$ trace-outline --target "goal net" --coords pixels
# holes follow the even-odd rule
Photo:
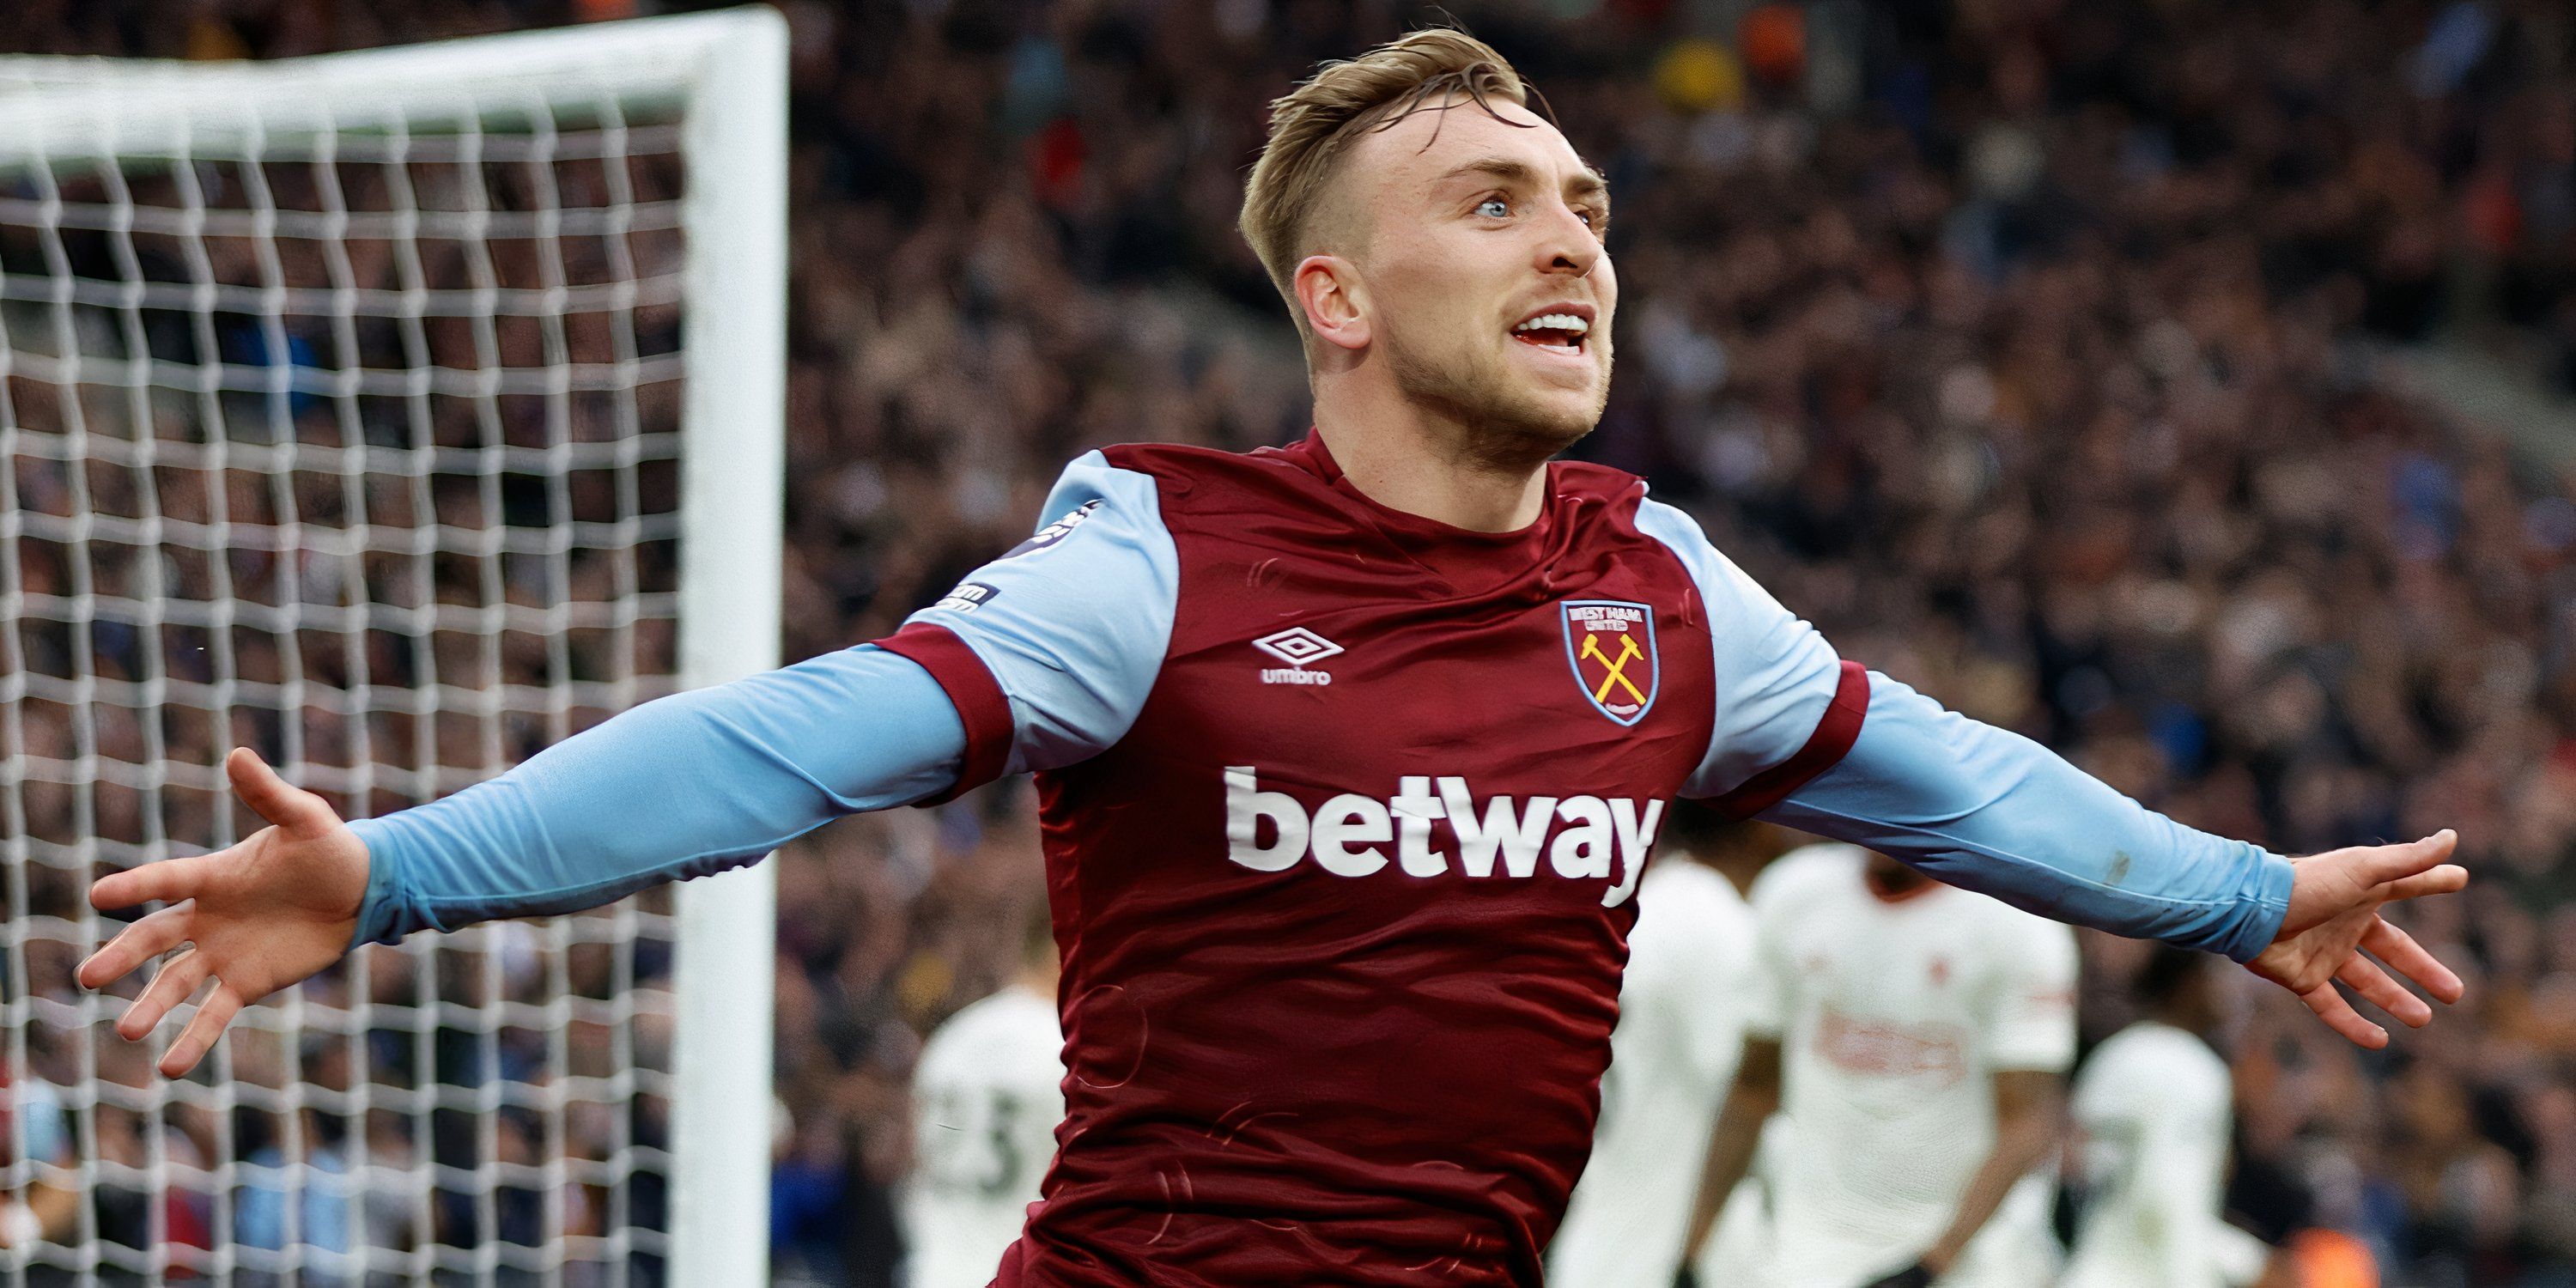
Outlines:
[[[581,914],[377,946],[248,1012],[197,1075],[171,1082],[151,1067],[192,1007],[135,1045],[111,1030],[140,980],[92,996],[71,970],[120,926],[87,908],[86,884],[111,870],[230,845],[262,824],[228,793],[220,760],[246,744],[349,817],[382,814],[451,793],[642,700],[776,665],[782,403],[785,35],[774,14],[750,10],[276,63],[217,67],[0,59],[0,471],[0,1085],[0,1281],[8,1283],[747,1285],[765,1280],[771,905],[766,865]]]

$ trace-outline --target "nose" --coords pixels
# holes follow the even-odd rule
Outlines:
[[[1546,221],[1537,249],[1537,267],[1542,273],[1571,275],[1578,278],[1589,277],[1607,252],[1603,244],[1573,208],[1561,202],[1556,202]]]

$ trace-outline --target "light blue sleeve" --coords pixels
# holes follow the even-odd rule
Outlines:
[[[23,1071],[14,1086],[25,1162],[66,1167],[74,1163],[73,1146],[60,1097],[52,1085]]]
[[[1868,706],[1858,736],[1839,763],[1808,781],[1760,817],[1799,829],[1879,850],[1952,885],[1981,892],[2041,916],[2250,960],[2270,943],[2285,916],[2293,877],[2290,862],[2251,844],[2199,832],[2148,810],[2031,740],[1953,713],[1902,684],[1871,672]]]
[[[1716,710],[1709,750],[1681,791],[1691,798],[1723,797],[1756,776],[1790,760],[1814,737],[1841,684],[1841,664],[1833,649],[1811,625],[1795,616],[1709,543],[1697,522],[1681,510],[1649,499],[1641,504],[1636,521],[1640,531],[1670,548],[1698,589],[1713,647]]]
[[[1041,526],[1027,542],[977,570],[941,600],[906,619],[907,637],[917,627],[942,627],[963,641],[1009,702],[1008,751],[989,757],[977,754],[987,733],[969,714],[970,764],[988,763],[999,774],[1065,767],[1102,751],[1123,737],[1140,712],[1164,661],[1175,620],[1180,570],[1175,544],[1162,519],[1157,481],[1150,475],[1114,466],[1096,450],[1077,459],[1064,471],[1043,508]],[[934,665],[943,684],[960,682]]]
[[[939,685],[917,663],[864,644],[750,677],[645,703],[538,753],[502,775],[427,805],[349,824],[368,846],[371,876],[354,942],[391,942],[416,929],[447,930],[482,919],[562,913],[607,902],[651,884],[711,874],[755,861],[783,842],[842,815],[910,803],[945,790],[957,776],[964,747],[962,721]]]

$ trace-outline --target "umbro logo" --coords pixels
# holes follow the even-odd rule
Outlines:
[[[1328,685],[1333,681],[1330,673],[1309,669],[1309,664],[1343,653],[1345,648],[1304,627],[1295,627],[1252,640],[1253,646],[1288,665],[1281,668],[1265,668],[1260,673],[1261,682],[1268,684]]]
[[[1292,666],[1300,666],[1344,652],[1344,648],[1303,627],[1296,627],[1253,640],[1254,646]]]

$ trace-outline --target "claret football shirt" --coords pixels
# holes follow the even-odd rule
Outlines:
[[[1543,514],[1516,533],[1474,533],[1388,509],[1358,493],[1313,436],[1289,449],[1233,454],[1181,447],[1117,447],[1074,464],[1048,505],[1056,520],[879,644],[928,668],[961,714],[968,739],[959,790],[1011,770],[1036,770],[1063,981],[1067,1115],[1041,1201],[1001,1271],[1002,1284],[1539,1284],[1539,1258],[1588,1151],[1637,886],[1667,800],[1679,793],[1754,813],[1837,761],[1860,727],[1869,682],[1627,474],[1576,462],[1550,465]]]
[[[1030,541],[974,574],[892,637],[641,705],[439,802],[349,824],[369,850],[369,882],[352,942],[595,906],[647,885],[735,868],[838,816],[945,797],[1006,772],[1036,771],[1060,955],[1068,1117],[1024,1238],[1003,1262],[1005,1284],[1538,1284],[1539,1257],[1584,1158],[1641,874],[1668,799],[1684,794],[1890,853],[1941,879],[2046,916],[2252,959],[2278,931],[2294,876],[2287,860],[2156,816],[2023,737],[1959,717],[1898,682],[1843,662],[1629,475],[1576,463],[1550,465],[1542,516],[1518,533],[1464,532],[1369,502],[1314,440],[1239,456],[1177,447],[1116,447],[1071,466]],[[634,827],[635,801],[654,802],[654,827]]]

